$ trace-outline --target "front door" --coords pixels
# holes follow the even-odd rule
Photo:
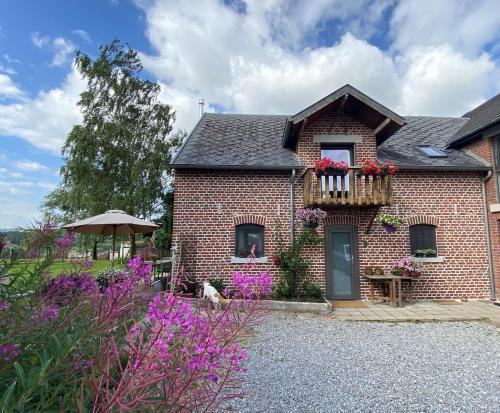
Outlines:
[[[360,292],[358,268],[358,257],[357,234],[356,227],[349,225],[335,225],[326,228],[326,261],[327,283],[327,299],[360,299]]]

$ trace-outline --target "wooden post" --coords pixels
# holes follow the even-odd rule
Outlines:
[[[326,205],[330,205],[330,199],[331,199],[329,187],[331,186],[329,184],[330,178],[329,176],[325,176],[325,197]]]
[[[337,206],[337,176],[334,176],[333,179],[333,205]]]
[[[341,204],[344,206],[346,204],[345,195],[345,176],[341,176]]]
[[[351,170],[350,168],[348,173],[349,179],[349,194],[348,192],[349,198],[349,205],[351,205],[352,206],[354,202],[354,176],[352,168]]]

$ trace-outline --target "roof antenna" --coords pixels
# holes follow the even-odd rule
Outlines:
[[[204,112],[204,100],[203,98],[199,98],[198,104],[199,106],[199,114],[200,118],[203,116]]]

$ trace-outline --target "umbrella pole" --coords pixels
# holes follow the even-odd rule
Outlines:
[[[113,233],[112,250],[112,267],[114,267],[115,249],[116,230],[116,225],[113,225]]]

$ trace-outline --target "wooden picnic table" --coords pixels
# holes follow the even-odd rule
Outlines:
[[[393,274],[385,275],[368,275],[364,274],[363,277],[370,281],[370,300],[375,301],[374,288],[375,283],[381,283],[388,286],[388,296],[378,297],[383,300],[388,302],[394,307],[398,306],[402,308],[402,282],[409,282],[408,297],[408,301],[413,304],[413,284],[418,278],[409,277],[392,275]]]

